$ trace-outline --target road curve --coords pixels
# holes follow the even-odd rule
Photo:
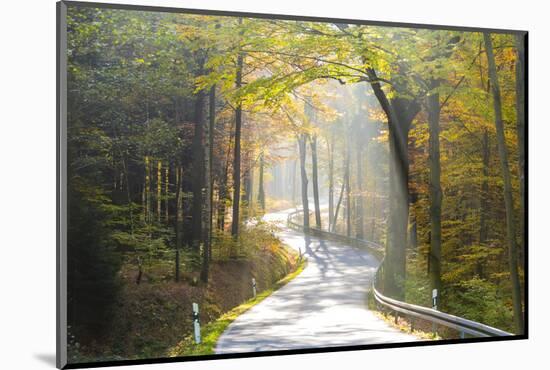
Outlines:
[[[263,351],[328,347],[418,341],[417,337],[399,331],[378,318],[366,306],[367,291],[370,286],[379,261],[369,252],[334,242],[321,240],[290,229],[286,225],[286,218],[294,209],[267,214],[263,220],[279,224],[280,228],[276,235],[287,245],[302,252],[308,260],[308,264],[302,273],[289,283],[236,319],[219,338],[215,353],[239,353]]]

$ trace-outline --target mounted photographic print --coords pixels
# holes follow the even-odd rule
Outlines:
[[[68,368],[442,344],[527,338],[527,237],[526,32],[290,16],[75,2],[58,2],[58,368]]]

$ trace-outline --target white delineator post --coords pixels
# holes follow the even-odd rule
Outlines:
[[[257,293],[256,292],[256,282],[255,278],[252,278],[252,286],[253,294],[253,298],[256,298]]]
[[[437,310],[437,301],[438,293],[437,289],[433,289],[432,292],[432,308],[435,310]],[[432,331],[434,334],[438,334],[436,332],[436,327],[435,323],[432,323]]]
[[[199,313],[199,307],[197,303],[193,303],[192,305],[193,309],[193,316],[194,336],[196,344],[200,344],[201,342],[200,326]]]

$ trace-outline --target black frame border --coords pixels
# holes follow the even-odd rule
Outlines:
[[[454,344],[461,344],[524,340],[529,338],[529,282],[529,250],[528,246],[529,226],[528,220],[529,208],[528,174],[529,154],[529,102],[528,98],[529,84],[529,64],[528,31],[524,30],[484,28],[479,27],[397,22],[376,21],[309,16],[230,11],[154,6],[61,0],[56,3],[56,81],[56,127],[57,133],[56,152],[56,199],[57,203],[56,216],[57,240],[56,258],[56,367],[60,369],[71,369],[150,364],[203,361],[211,360],[308,354],[393,348],[435,346]],[[508,337],[499,337],[452,339],[424,342],[387,343],[363,345],[328,347],[221,354],[126,360],[67,363],[67,242],[66,238],[67,222],[66,144],[67,120],[67,60],[66,56],[67,40],[66,18],[68,6],[138,11],[156,12],[269,19],[356,24],[374,26],[458,31],[467,32],[488,32],[498,34],[518,34],[523,37],[525,54],[525,90],[524,94],[525,108],[525,153],[524,176],[525,185],[524,216],[525,225],[524,238],[525,245],[524,292],[524,333]]]

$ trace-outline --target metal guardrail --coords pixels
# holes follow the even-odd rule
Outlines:
[[[319,229],[315,227],[309,227],[308,234],[315,236],[321,237],[325,239],[348,244],[357,247],[367,249],[374,254],[377,258],[382,259],[384,255],[383,248],[378,244],[371,241],[360,239],[347,237],[347,236]],[[287,225],[293,229],[305,232],[303,226],[297,223],[292,220],[295,216],[302,213],[302,210],[297,210],[297,211],[290,213],[287,218]]]
[[[293,221],[294,217],[304,211],[298,210],[289,214],[287,220],[288,226],[292,228],[312,235],[362,248],[366,248],[382,261],[381,262],[376,272],[372,287],[374,296],[377,303],[394,311],[409,316],[417,318],[453,329],[459,332],[462,339],[466,334],[476,337],[512,336],[514,334],[477,322],[442,312],[434,309],[407,303],[385,296],[376,288],[378,280],[378,276],[382,268],[384,261],[384,256],[383,247],[376,243],[370,241],[353,238],[312,227],[305,231],[303,226]]]

